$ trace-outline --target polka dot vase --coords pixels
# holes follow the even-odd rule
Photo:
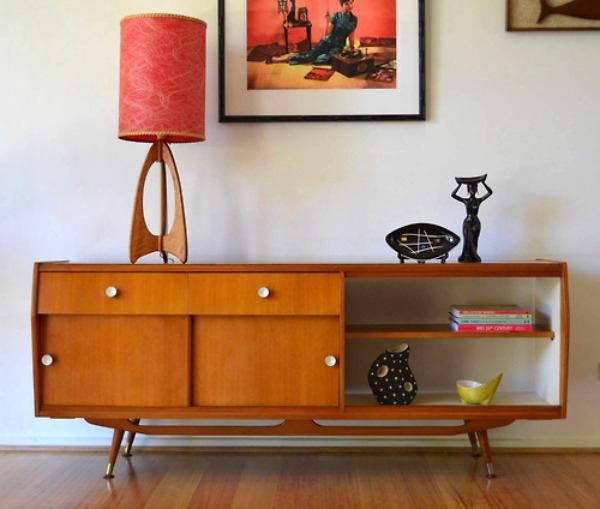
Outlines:
[[[368,381],[372,391],[380,405],[407,405],[411,403],[417,394],[418,388],[416,380],[409,366],[408,361],[410,350],[408,344],[402,344],[384,352],[377,357],[371,366],[368,375]]]

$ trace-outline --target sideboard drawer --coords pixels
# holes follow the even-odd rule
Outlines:
[[[186,294],[187,278],[185,274],[126,273],[112,272],[84,273],[40,273],[38,292],[38,314],[91,314],[95,315],[116,314],[141,314],[145,315],[162,314],[185,314],[187,310]]]
[[[227,273],[213,274],[193,274],[189,276],[190,313],[210,315],[337,315],[341,314],[342,279],[340,273]]]

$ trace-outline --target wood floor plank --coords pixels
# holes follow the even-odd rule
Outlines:
[[[245,458],[243,471],[241,477],[237,486],[233,487],[235,495],[232,501],[231,509],[267,509],[275,507],[274,502],[279,481],[281,470],[282,457],[276,455],[272,456],[257,455],[259,456],[249,456]]]
[[[274,503],[274,507],[301,507],[307,509],[318,509],[326,507],[352,508],[357,506],[352,502],[353,491],[352,478],[353,473],[351,461],[343,462],[336,460],[330,461],[331,455],[314,454],[308,455],[303,454],[299,455],[287,454],[283,460],[281,473]]]
[[[510,507],[527,509],[533,507],[542,507],[550,509],[575,508],[600,508],[600,492],[596,489],[596,496],[591,492],[576,492],[573,488],[573,483],[576,479],[586,484],[590,482],[591,478],[587,479],[582,476],[572,474],[573,470],[566,455],[558,454],[510,454],[502,456],[502,471],[497,479],[485,482],[480,478],[476,481],[485,495],[489,505],[493,507]],[[576,454],[571,458],[577,458]],[[596,461],[600,460],[597,456]]]
[[[600,479],[600,463],[598,455],[583,455],[579,457],[569,456],[564,458],[570,471],[570,477],[568,481],[572,488],[576,493],[572,496],[576,500],[580,500],[587,501],[589,507],[600,506],[600,486],[597,480]]]
[[[233,507],[233,502],[236,492],[234,488],[239,485],[242,474],[244,468],[245,460],[243,456],[237,456],[225,455],[224,457],[220,456],[212,456],[210,462],[210,466],[204,474],[188,507],[198,508],[227,509]]]
[[[359,484],[359,499],[362,507],[393,507],[401,500],[410,500],[410,507],[429,509],[446,508],[440,501],[441,497],[432,481],[427,464],[421,455],[412,453],[399,455],[392,455],[384,453],[365,458],[357,457],[356,472]]]
[[[600,453],[495,453],[494,461],[497,479],[486,479],[483,459],[472,459],[468,453],[394,452],[376,450],[363,452],[284,450],[244,450],[237,451],[137,451],[131,459],[119,458],[112,481],[103,479],[107,454],[95,452],[0,452],[0,508],[5,509],[159,509],[297,509],[344,509],[409,507],[419,509],[452,508],[600,509]]]
[[[324,453],[320,456],[321,476],[321,489],[324,493],[324,500],[325,504],[321,507],[337,507],[345,509],[360,509],[361,507],[357,495],[359,488],[356,464],[355,458],[350,456],[341,462],[337,454],[333,453]],[[335,485],[335,489],[331,488]]]
[[[483,465],[481,459],[475,459],[456,454],[439,454],[435,455],[428,455],[426,459],[432,478],[436,485],[440,503],[444,507],[450,509],[463,508],[496,507],[486,497],[475,480],[476,476],[481,478]]]
[[[171,509],[174,507],[189,507],[192,499],[207,468],[209,468],[209,462],[201,459],[190,464],[190,461],[178,461],[171,465],[168,471],[152,494],[147,500],[146,504],[150,507],[158,509]]]

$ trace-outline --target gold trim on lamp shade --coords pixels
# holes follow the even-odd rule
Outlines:
[[[143,14],[138,14],[130,15],[126,16],[121,19],[121,23],[127,20],[137,18],[159,18],[163,17],[168,18],[173,18],[186,20],[196,22],[207,26],[206,22],[197,18],[192,17],[188,16],[169,13],[147,13]]]
[[[153,142],[161,139],[165,139],[171,137],[179,137],[186,138],[182,141],[178,141],[175,143],[192,143],[205,141],[205,135],[202,133],[182,132],[162,131],[133,131],[131,132],[122,132],[118,133],[118,138],[128,141],[147,142]]]

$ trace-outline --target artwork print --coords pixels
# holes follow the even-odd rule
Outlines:
[[[425,120],[425,0],[219,0],[219,122],[368,121]]]
[[[397,57],[396,21],[397,17],[395,0],[246,0],[247,90],[310,89],[376,89],[397,87],[396,73]],[[326,79],[306,79],[307,73],[314,76],[319,74],[319,68]]]
[[[600,0],[507,0],[507,16],[506,20],[507,30],[512,31],[590,30],[600,30]]]

